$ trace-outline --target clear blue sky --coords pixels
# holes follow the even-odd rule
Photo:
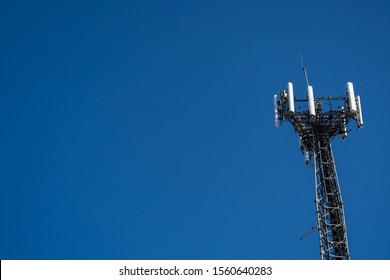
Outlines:
[[[347,140],[334,139],[333,147],[345,208],[351,259],[390,259],[390,237],[389,215],[390,182],[388,172],[390,134],[389,129],[390,1],[150,1],[7,1],[0,4],[0,219],[0,259],[319,259],[318,236],[315,232],[302,241],[298,238],[316,224],[314,197],[313,170],[306,167],[298,145],[298,138],[289,124],[274,128],[273,95],[286,87],[288,81],[294,82],[296,97],[305,97],[305,83],[300,64],[300,53],[303,55],[315,96],[339,96],[344,94],[346,81],[352,81],[362,101],[365,126],[360,132],[353,123]]]

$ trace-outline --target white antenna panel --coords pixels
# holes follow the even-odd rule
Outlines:
[[[354,113],[357,111],[355,98],[353,84],[350,82],[348,82],[347,85],[348,99],[349,97],[350,110],[353,114]]]
[[[275,127],[278,127],[278,115],[277,100],[277,96],[275,93],[274,98],[274,107],[275,123]]]
[[[309,109],[310,115],[314,116],[316,115],[315,110],[314,101],[314,97],[313,90],[312,86],[309,85],[307,89],[307,93]]]
[[[295,112],[294,103],[293,85],[291,82],[288,82],[288,97],[289,111],[294,113]]]
[[[357,106],[358,112],[358,128],[363,127],[363,123],[362,112],[361,105],[360,96],[357,96],[356,99]]]

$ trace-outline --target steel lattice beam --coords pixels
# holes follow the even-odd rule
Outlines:
[[[320,238],[320,249],[321,259],[326,260],[336,260],[349,259],[349,253],[344,215],[343,203],[335,166],[330,142],[326,138],[324,139],[315,135],[314,152],[315,185],[316,193],[316,202],[317,218],[318,222],[317,226]]]

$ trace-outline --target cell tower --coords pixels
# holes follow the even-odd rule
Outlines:
[[[293,84],[288,81],[287,90],[281,91],[280,96],[274,95],[275,126],[277,127],[285,121],[290,122],[299,136],[300,148],[304,156],[306,165],[314,166],[315,182],[317,225],[320,241],[320,254],[322,260],[346,260],[350,259],[342,198],[331,145],[331,141],[339,134],[343,140],[347,137],[347,125],[352,119],[356,121],[358,129],[363,127],[362,110],[359,96],[355,97],[353,85],[350,81],[346,85],[346,94],[340,97],[326,97],[314,98],[313,89],[309,84],[306,71],[303,66],[307,88],[307,99],[294,99]],[[295,108],[295,103],[304,105]]]

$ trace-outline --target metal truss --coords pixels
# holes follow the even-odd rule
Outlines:
[[[335,165],[331,145],[328,139],[324,138],[315,134],[314,147],[314,168],[315,172],[316,208],[318,224],[317,224],[320,240],[320,249],[321,259],[326,260],[349,260],[349,255],[346,228],[342,198]]]

